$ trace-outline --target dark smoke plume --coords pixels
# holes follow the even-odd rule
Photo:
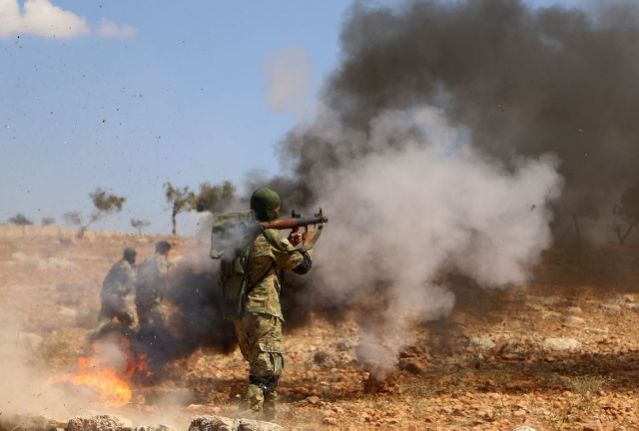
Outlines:
[[[392,9],[370,8],[358,2],[351,9],[341,35],[342,62],[324,89],[323,102],[354,135],[369,135],[372,121],[383,111],[409,109],[427,104],[441,108],[453,125],[464,126],[471,131],[475,147],[504,161],[517,157],[554,153],[560,159],[560,171],[566,182],[560,209],[567,213],[588,216],[595,208],[608,215],[625,189],[636,184],[639,178],[635,163],[639,158],[639,123],[635,116],[639,109],[639,55],[639,5],[635,2],[600,2],[598,7],[587,11],[560,7],[535,8],[519,0],[466,0],[453,2],[431,1],[410,1]],[[286,138],[282,148],[284,156],[293,166],[296,184],[311,191],[320,190],[325,175],[374,151],[365,139],[353,139],[340,142],[339,146],[328,145],[315,135],[294,130]]]
[[[369,8],[358,2],[351,9],[342,30],[342,62],[324,87],[316,120],[290,130],[280,147],[284,165],[289,167],[292,175],[250,182],[256,186],[267,183],[281,193],[286,207],[312,211],[315,204],[323,204],[331,220],[317,249],[319,266],[307,277],[288,284],[283,291],[288,328],[306,324],[312,310],[337,319],[350,309],[365,309],[359,320],[365,361],[385,370],[392,367],[397,353],[406,342],[407,329],[413,320],[432,320],[449,314],[456,299],[440,276],[455,271],[483,286],[506,287],[525,283],[541,252],[553,243],[547,225],[565,214],[567,219],[610,214],[624,191],[639,181],[634,164],[639,155],[639,124],[633,116],[639,111],[639,56],[639,5],[614,1],[588,11],[560,7],[534,8],[519,0],[466,0],[453,2],[413,1],[391,8]],[[173,301],[179,305],[180,351],[184,355],[202,345],[225,351],[233,347],[228,323],[220,322],[213,275],[198,272],[178,286]],[[386,346],[386,351],[366,350],[366,346]],[[202,286],[190,297],[193,285]]]

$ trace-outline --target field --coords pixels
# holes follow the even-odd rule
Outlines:
[[[639,413],[636,402],[639,392],[639,250],[636,246],[619,247],[609,246],[547,252],[528,286],[506,290],[488,290],[450,279],[458,300],[452,315],[442,320],[414,326],[413,340],[398,357],[398,370],[377,381],[354,359],[359,337],[355,310],[336,326],[318,317],[311,324],[288,333],[285,340],[285,370],[280,387],[282,401],[276,421],[289,429],[509,430],[526,423],[538,430],[639,430]],[[24,374],[24,387],[3,384],[0,395],[2,413],[85,414],[100,412],[119,413],[138,423],[168,423],[185,430],[191,417],[201,414],[233,415],[246,377],[246,366],[237,350],[228,356],[199,350],[187,358],[172,363],[150,384],[133,384],[133,397],[125,407],[105,407],[85,396],[82,403],[57,399],[54,408],[47,399],[47,378],[74,369],[80,356],[87,352],[87,336],[96,328],[101,280],[126,245],[136,246],[141,259],[151,254],[156,237],[89,231],[83,240],[75,239],[72,231],[59,228],[0,226],[0,315],[3,362],[10,357],[20,358],[14,366]],[[171,238],[178,251],[171,257],[174,264],[206,250],[206,246],[184,238]],[[34,393],[34,377],[44,389]]]

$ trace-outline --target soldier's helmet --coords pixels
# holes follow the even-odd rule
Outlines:
[[[170,243],[166,241],[160,241],[155,244],[155,252],[160,254],[164,254],[168,252],[172,247]]]
[[[123,254],[123,258],[130,263],[135,263],[135,261],[137,254],[136,250],[130,247],[126,247],[128,248],[125,248]]]
[[[255,190],[250,199],[250,207],[254,212],[258,221],[270,221],[276,219],[279,215],[278,209],[281,207],[281,200],[279,195],[272,189],[266,187]]]

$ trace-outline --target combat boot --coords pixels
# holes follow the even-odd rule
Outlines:
[[[264,397],[263,412],[264,419],[268,421],[274,420],[277,412],[277,403],[279,399],[278,393],[274,389],[272,391],[265,393]]]
[[[249,384],[242,395],[239,407],[239,415],[246,418],[255,419],[262,415],[263,411],[265,398],[263,389],[259,386],[254,384]]]

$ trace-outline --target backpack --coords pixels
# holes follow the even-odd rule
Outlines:
[[[254,285],[260,282],[265,275],[251,285],[249,278],[249,266],[252,259],[252,253],[254,241],[262,232],[261,226],[256,222],[252,211],[219,214],[215,217],[212,229],[210,257],[220,261],[219,283],[222,291],[222,309],[223,317],[230,320],[239,319],[243,314],[246,297]]]

